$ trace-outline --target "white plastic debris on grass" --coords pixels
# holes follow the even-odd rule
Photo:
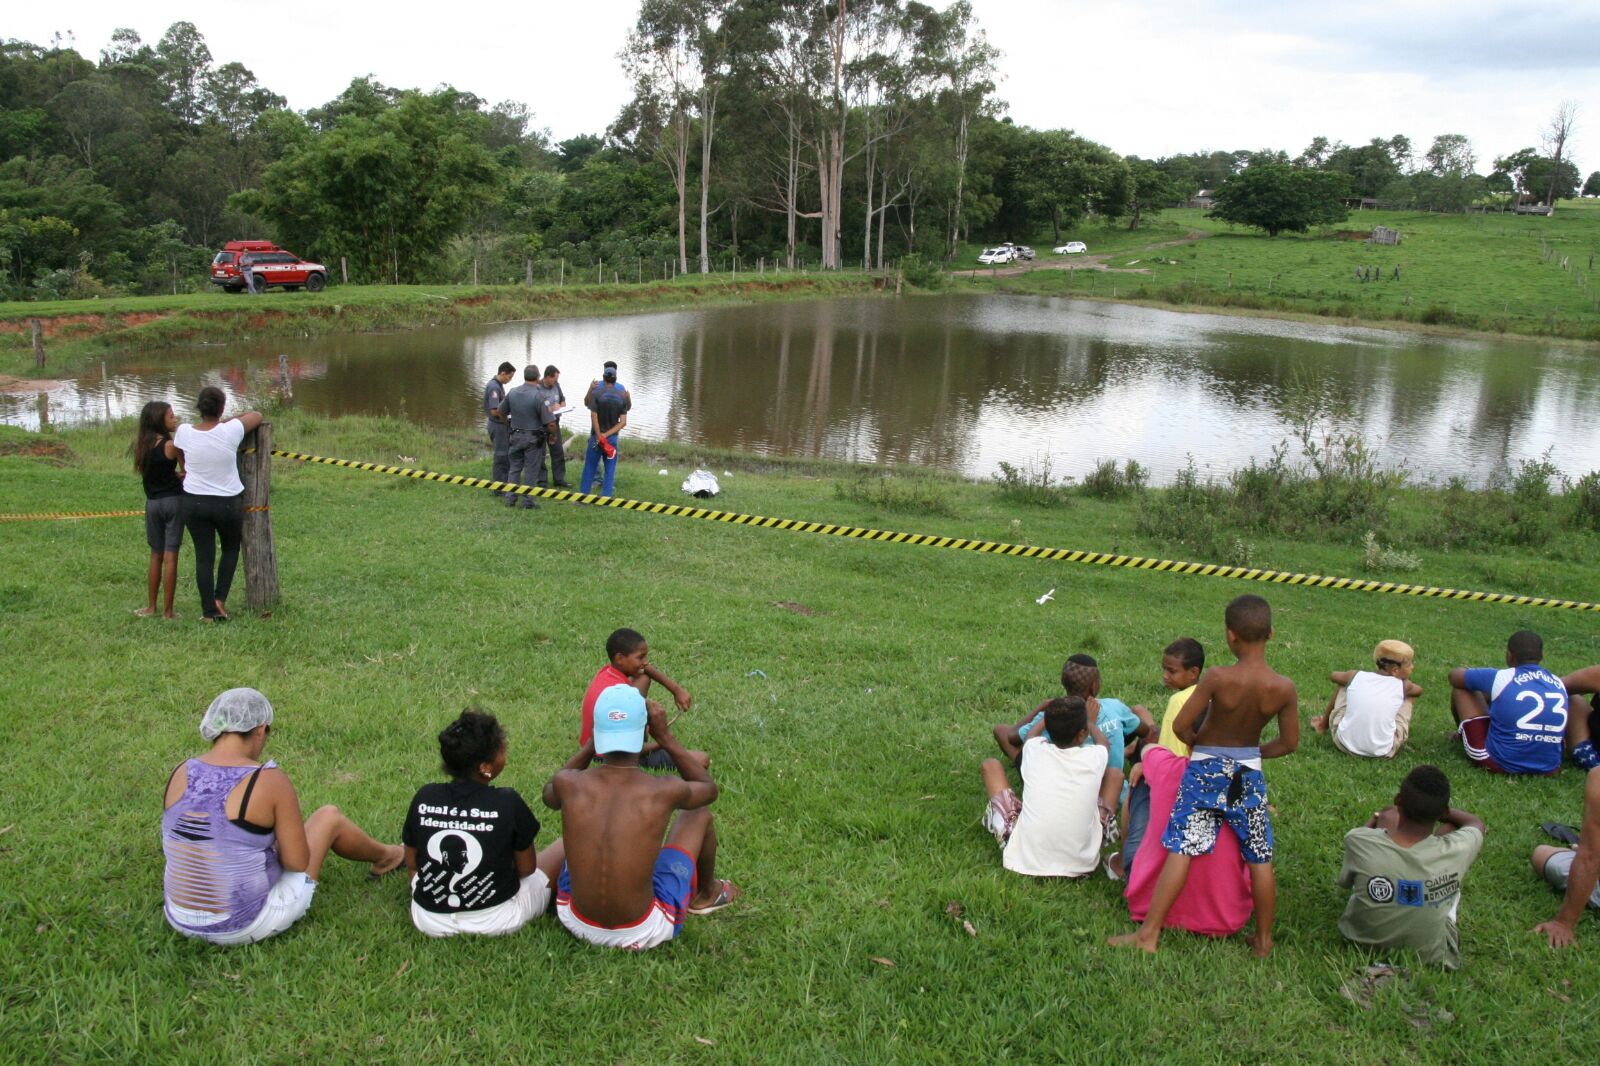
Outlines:
[[[1042,605],[1054,599],[1054,594],[1056,590],[1053,588],[1046,593],[1036,599],[1037,604]]]
[[[715,496],[720,492],[720,487],[715,476],[709,470],[697,469],[686,478],[682,485],[682,491],[698,498],[707,498]]]

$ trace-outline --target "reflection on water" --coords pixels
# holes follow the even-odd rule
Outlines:
[[[1165,481],[1192,457],[1202,470],[1220,473],[1267,455],[1288,433],[1288,409],[1309,388],[1354,412],[1355,425],[1382,462],[1437,480],[1457,474],[1479,482],[1495,470],[1546,454],[1569,475],[1600,468],[1600,357],[1590,351],[1521,341],[1436,339],[1376,330],[1202,315],[1041,297],[949,296],[823,301],[250,344],[132,354],[51,393],[0,395],[0,421],[28,426],[59,425],[131,415],[149,398],[169,399],[187,416],[198,388],[212,383],[245,400],[275,386],[284,352],[297,406],[324,414],[385,413],[439,426],[476,426],[482,386],[500,362],[555,364],[574,401],[609,357],[635,396],[628,435],[771,453],[931,466],[986,478],[1003,461],[1080,477],[1103,458],[1135,458]]]

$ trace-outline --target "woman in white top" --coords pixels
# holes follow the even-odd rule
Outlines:
[[[186,474],[183,487],[183,517],[195,549],[196,573],[203,622],[226,622],[229,618],[225,605],[238,560],[242,538],[244,488],[238,474],[237,453],[245,435],[263,421],[259,412],[246,412],[236,418],[222,419],[226,395],[215,386],[202,389],[197,400],[200,423],[179,425],[172,441],[182,457]],[[221,560],[216,559],[216,543],[221,539]]]

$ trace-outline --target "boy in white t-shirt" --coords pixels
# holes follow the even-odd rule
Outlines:
[[[1022,743],[1019,768],[1024,786],[1021,800],[1009,786],[1003,764],[995,758],[984,759],[981,769],[990,801],[983,822],[1002,846],[1005,869],[1032,876],[1084,877],[1097,869],[1103,832],[1100,810],[1111,808],[1124,783],[1122,771],[1108,766],[1109,743],[1088,715],[1086,702],[1078,696],[1054,698],[1044,706],[1045,730]],[[1081,746],[1086,736],[1095,743]]]
[[[1415,702],[1423,690],[1410,680],[1414,669],[1414,650],[1407,644],[1397,640],[1383,640],[1374,649],[1376,671],[1336,671],[1329,676],[1335,687],[1324,715],[1313,717],[1311,724],[1316,733],[1328,732],[1335,748],[1353,755],[1378,758],[1392,758],[1407,739]]]

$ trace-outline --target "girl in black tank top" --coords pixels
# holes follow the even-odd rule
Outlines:
[[[152,400],[141,411],[138,433],[132,447],[135,471],[140,474],[146,499],[146,531],[150,554],[147,576],[148,605],[133,613],[146,617],[156,615],[158,591],[164,590],[164,617],[176,617],[173,610],[178,550],[181,544],[181,501],[183,481],[178,469],[178,453],[172,443],[172,435],[177,426],[177,418],[170,404]]]

